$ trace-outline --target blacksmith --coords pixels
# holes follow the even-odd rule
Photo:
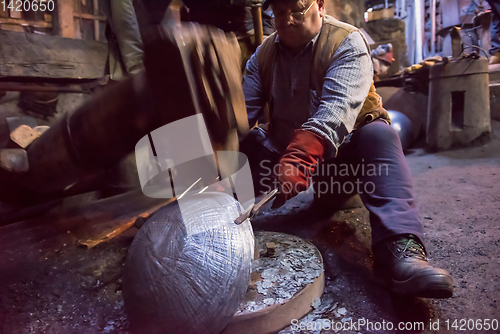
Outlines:
[[[371,185],[360,192],[361,199],[370,213],[374,259],[374,275],[387,281],[393,293],[431,298],[450,298],[453,294],[453,280],[449,273],[442,269],[434,268],[428,263],[423,242],[423,227],[413,193],[410,170],[403,153],[398,135],[390,125],[390,120],[372,83],[373,71],[369,48],[365,39],[358,29],[325,14],[324,0],[266,0],[263,9],[270,5],[274,13],[277,32],[268,37],[248,62],[243,87],[251,127],[267,119],[267,123],[253,130],[243,142],[241,149],[249,157],[256,189],[269,190],[273,186],[262,181],[270,168],[267,164],[278,164],[273,169],[280,191],[272,206],[278,207],[311,185],[312,179],[323,180],[334,178],[339,175],[321,175],[321,164],[347,165],[354,171],[358,165],[375,166],[374,170],[383,172],[361,173],[355,176],[360,183]]]

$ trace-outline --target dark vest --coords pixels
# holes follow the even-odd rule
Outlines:
[[[323,19],[323,23],[322,28],[314,47],[313,54],[313,64],[311,72],[311,81],[317,93],[320,99],[325,76],[330,65],[332,58],[342,41],[351,33],[359,30],[355,27],[337,20],[331,16],[325,15]],[[258,55],[258,60],[259,74],[262,84],[265,97],[271,114],[272,114],[272,84],[276,52],[275,40],[276,32],[264,40],[260,48]],[[356,129],[378,118],[382,118],[390,122],[390,118],[386,111],[382,106],[382,99],[376,92],[372,77],[366,79],[372,81],[368,95],[357,117],[354,127]],[[370,54],[369,45],[361,33],[367,47],[368,55]],[[266,118],[270,119],[269,114]]]

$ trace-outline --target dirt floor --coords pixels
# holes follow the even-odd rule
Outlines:
[[[391,322],[395,329],[400,321],[408,328],[422,322],[426,329],[407,332],[478,333],[476,320],[493,325],[497,320],[498,330],[486,331],[490,333],[500,332],[500,153],[500,122],[492,121],[493,134],[489,142],[482,146],[430,154],[421,149],[414,149],[406,155],[411,167],[420,215],[425,225],[429,258],[433,265],[447,269],[454,277],[455,293],[452,299],[438,300],[394,297],[377,284],[371,274],[372,259],[370,247],[370,230],[367,210],[360,208],[335,212],[330,216],[317,215],[307,209],[312,199],[312,193],[304,193],[277,210],[265,210],[252,222],[255,230],[279,231],[294,234],[312,242],[320,250],[324,260],[326,283],[321,305],[303,320],[312,322],[357,323],[361,319],[372,324],[371,328],[363,327],[337,331],[343,333],[381,333],[392,332],[377,326]],[[0,228],[0,333],[128,333],[128,323],[121,292],[121,273],[128,248],[137,230],[133,227],[114,239],[90,249],[80,247],[73,232],[65,230],[63,225],[35,219]],[[283,333],[300,332],[292,326],[285,329]]]

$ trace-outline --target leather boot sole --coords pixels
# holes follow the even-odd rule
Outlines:
[[[400,281],[391,280],[389,284],[391,290],[394,294],[405,295],[411,295],[416,297],[440,299],[449,298],[453,297],[453,280],[447,275],[440,274],[436,275],[414,278],[402,282]]]
[[[379,275],[375,274],[376,280],[377,282],[382,284],[394,294],[401,295],[425,298],[441,299],[450,298],[453,296],[454,287],[453,284],[453,280],[450,275],[446,273],[430,275],[423,275],[419,276],[418,273],[406,280],[402,281],[395,280],[385,275]]]

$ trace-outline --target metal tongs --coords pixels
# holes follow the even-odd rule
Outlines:
[[[259,211],[261,207],[268,203],[275,198],[278,192],[278,189],[274,189],[261,199],[257,204],[253,204],[238,217],[234,222],[235,224],[239,225],[241,224],[247,219],[251,220],[256,216]]]

